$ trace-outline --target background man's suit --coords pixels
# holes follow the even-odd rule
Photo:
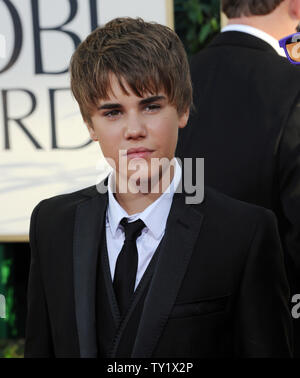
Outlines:
[[[275,217],[270,211],[231,199],[207,189],[204,202],[197,205],[186,205],[184,194],[175,193],[167,222],[165,234],[134,295],[132,303],[125,318],[121,319],[115,300],[105,247],[105,234],[104,223],[107,204],[107,194],[99,194],[95,186],[70,194],[58,196],[42,201],[33,211],[30,230],[30,239],[32,255],[28,294],[28,313],[25,352],[25,357],[130,357],[281,357],[291,356],[291,321],[288,306],[289,289],[283,266],[283,259]]]
[[[300,116],[300,67],[294,66],[276,52],[269,44],[257,37],[239,31],[228,31],[218,35],[210,45],[191,59],[191,71],[194,90],[194,103],[196,110],[190,119],[190,123],[180,134],[176,156],[181,157],[205,157],[205,183],[232,197],[271,209],[276,213],[285,254],[292,293],[300,293]]]

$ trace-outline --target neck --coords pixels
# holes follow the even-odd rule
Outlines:
[[[228,23],[228,25],[235,24],[239,24],[251,26],[261,30],[278,40],[282,38],[295,32],[299,22],[297,18],[291,16],[288,8],[288,2],[282,2],[273,12],[267,15],[261,16],[255,16],[235,18],[231,18]]]
[[[118,178],[116,184],[116,190],[115,197],[118,202],[123,209],[130,215],[142,212],[143,211],[160,197],[166,190],[168,188],[174,177],[174,166],[170,164],[169,169],[165,169],[164,172],[159,172],[159,178],[153,183],[153,179],[148,180],[143,186],[143,190],[139,191],[136,193],[129,190],[125,193],[120,190],[120,186]],[[151,182],[152,184],[152,191],[151,188]]]

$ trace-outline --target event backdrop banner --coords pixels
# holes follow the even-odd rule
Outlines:
[[[173,13],[172,0],[0,0],[0,175],[0,241],[28,240],[30,215],[35,205],[41,200],[59,194],[67,193],[98,183],[109,171],[109,167],[102,155],[98,144],[91,141],[86,127],[81,118],[78,107],[70,92],[68,68],[70,58],[76,46],[94,29],[112,19],[119,16],[141,17],[149,21],[155,21],[173,27]]]

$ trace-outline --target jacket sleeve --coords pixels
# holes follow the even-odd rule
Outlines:
[[[269,210],[261,209],[261,215],[256,224],[256,228],[252,238],[242,276],[236,304],[236,313],[234,322],[235,356],[241,358],[256,357],[269,358],[292,357],[292,320],[288,305],[289,297],[289,288],[284,267],[283,256],[275,215]]]
[[[50,325],[47,308],[41,273],[39,261],[37,237],[38,219],[39,211],[43,202],[42,201],[35,207],[31,216],[30,227],[30,237],[31,259],[27,297],[27,317],[26,324],[25,347],[24,358],[37,357],[45,358],[53,356],[53,349],[51,337]]]
[[[279,218],[282,241],[286,260],[288,276],[291,288],[291,295],[300,293],[300,95],[296,101],[289,116],[283,132],[279,147],[279,169],[278,173],[280,190]]]

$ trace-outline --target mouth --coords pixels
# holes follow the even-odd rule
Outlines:
[[[142,148],[133,148],[128,150],[127,152],[127,156],[129,159],[138,158],[147,158],[152,154],[154,150],[151,150],[146,148],[140,147]]]

